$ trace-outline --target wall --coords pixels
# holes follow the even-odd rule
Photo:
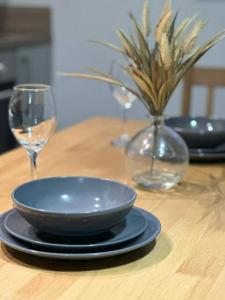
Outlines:
[[[53,31],[53,84],[55,88],[60,127],[64,127],[94,115],[104,115],[121,116],[121,109],[111,95],[108,86],[102,83],[72,78],[63,78],[56,75],[57,71],[83,71],[85,66],[95,66],[102,70],[107,71],[109,67],[109,62],[115,54],[106,48],[89,43],[87,39],[92,38],[116,42],[118,41],[114,32],[116,24],[129,31],[129,25],[127,13],[130,9],[139,17],[143,1],[135,0],[97,0],[93,1],[87,0],[8,0],[9,5],[44,5],[51,6],[53,11],[53,21],[52,25]],[[225,21],[224,17],[225,5],[225,1],[217,0],[173,0],[173,7],[180,10],[180,17],[192,15],[198,13],[200,17],[209,20],[208,30],[203,34],[203,39],[212,34],[225,28]],[[225,42],[223,41],[213,49],[201,60],[199,64],[211,66],[225,67]],[[179,114],[181,99],[181,87],[178,87],[166,112],[169,116]],[[195,91],[194,111],[193,114],[201,114],[203,110],[203,103],[204,91],[200,89]],[[217,91],[216,114],[224,117],[225,105],[225,92]],[[137,118],[145,117],[146,113],[141,104],[136,103],[130,113],[130,117]],[[156,19],[160,10],[162,1],[154,1],[150,1],[153,21]]]

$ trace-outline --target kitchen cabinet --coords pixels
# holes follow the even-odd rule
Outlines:
[[[50,76],[51,70],[51,49],[50,45],[46,44],[46,45],[35,46],[23,47],[18,48],[16,52],[16,80],[18,84],[23,83],[40,83],[49,84],[51,80]]]
[[[11,94],[11,90],[13,86],[16,82],[16,58],[15,51],[11,49],[12,50],[8,50],[0,51],[0,154],[6,151],[15,147],[16,146],[16,142],[10,130],[8,120],[8,105],[10,98]]]
[[[50,84],[51,64],[51,10],[47,7],[13,7],[5,5],[0,5],[0,18],[1,22],[0,31],[0,154],[15,147],[16,143],[14,138],[11,133],[8,122],[8,104],[10,99],[12,88],[15,84],[28,83],[43,83]]]
[[[10,99],[12,87],[16,84],[25,83],[41,83],[50,84],[51,58],[51,49],[49,44],[43,44],[41,45],[34,45],[5,50],[5,48],[2,52],[0,48],[0,154],[17,146],[17,144],[10,130],[8,120],[8,104]]]

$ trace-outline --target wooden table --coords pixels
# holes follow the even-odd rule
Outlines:
[[[221,163],[208,165],[191,165],[183,182],[174,189],[166,192],[149,192],[137,189],[138,197],[136,205],[152,212],[162,221],[162,232],[153,247],[147,248],[114,258],[92,261],[57,261],[34,257],[11,250],[0,244],[0,299],[82,299],[87,300],[130,299],[155,299],[159,300],[189,299],[194,300],[209,299],[218,300],[225,299],[225,165]],[[38,163],[39,176],[72,175],[102,176],[112,178],[134,186],[126,172],[122,150],[110,146],[110,141],[119,134],[120,124],[118,120],[103,118],[90,120],[55,134],[40,155]],[[29,179],[29,166],[27,154],[22,148],[0,156],[0,211],[2,212],[12,207],[10,196],[11,191],[18,185]],[[140,128],[140,124],[132,121],[129,125],[130,130],[134,131]]]

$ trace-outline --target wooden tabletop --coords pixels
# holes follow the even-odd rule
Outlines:
[[[117,299],[130,300],[135,299],[178,300],[187,299],[195,300],[209,299],[218,300],[225,299],[225,163],[211,164],[191,165],[183,182],[174,189],[166,192],[153,192],[141,190],[134,186],[127,174],[125,167],[123,150],[111,146],[110,141],[120,133],[120,121],[106,118],[97,118],[85,122],[55,134],[43,150],[38,161],[39,178],[58,175],[75,175],[98,176],[112,178],[128,184],[134,187],[138,194],[136,205],[150,211],[158,217],[162,224],[162,231],[155,244],[149,247],[124,255],[101,260],[89,261],[58,261],[35,257],[14,251],[1,244],[0,249],[0,299],[82,299],[86,300]],[[0,213],[12,207],[10,196],[11,191],[18,185],[29,179],[29,161],[24,149],[18,149],[0,157]],[[135,132],[141,126],[139,122],[129,122],[129,130]]]

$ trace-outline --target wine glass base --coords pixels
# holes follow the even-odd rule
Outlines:
[[[125,148],[130,139],[129,135],[127,134],[123,134],[116,139],[112,141],[111,140],[111,145],[114,147],[118,147]]]

